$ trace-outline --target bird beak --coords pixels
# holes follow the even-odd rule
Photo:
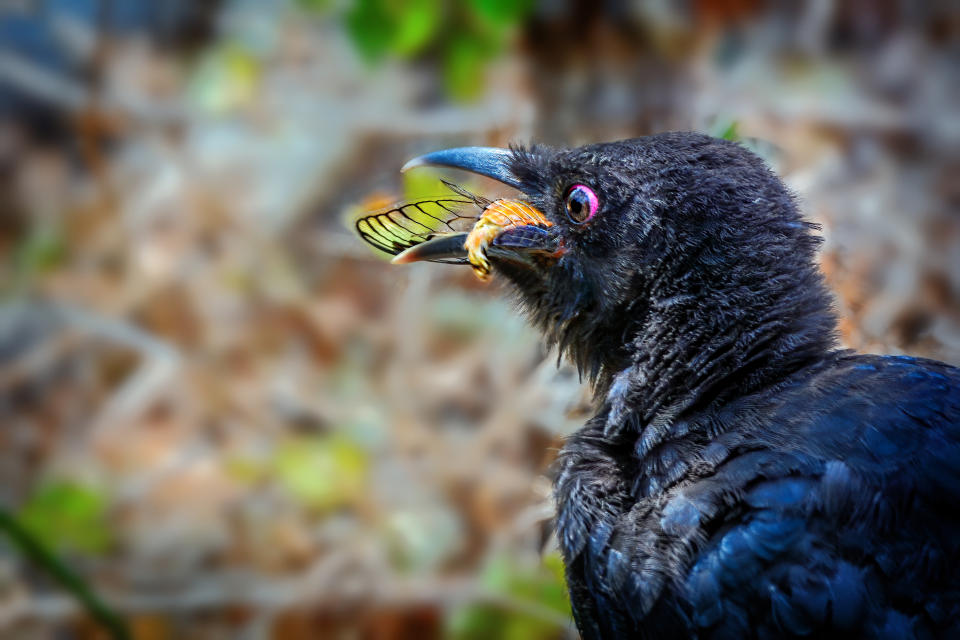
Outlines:
[[[409,248],[398,254],[390,261],[394,264],[406,264],[421,261],[434,261],[448,259],[467,258],[467,252],[465,245],[468,235],[467,233],[456,233],[436,237]]]
[[[459,169],[494,179],[502,183],[522,191],[522,185],[513,174],[510,168],[510,163],[513,155],[511,151],[507,149],[487,147],[460,147],[433,152],[411,159],[401,168],[401,172],[405,172],[413,168],[425,166],[445,167]]]
[[[530,225],[505,229],[496,236],[485,252],[491,258],[531,266],[538,264],[545,259],[558,257],[562,250],[562,245],[554,229]],[[454,233],[435,237],[409,248],[398,254],[390,261],[394,264],[406,264],[422,261],[435,261],[468,258],[467,242],[471,234],[467,233]]]
[[[503,227],[489,241],[484,253],[495,261],[505,261],[530,268],[560,254],[562,247],[558,234],[543,215],[528,204],[515,201],[497,201],[508,206],[501,208],[523,209],[531,214],[529,218]],[[521,191],[523,186],[511,170],[512,152],[507,149],[484,147],[461,147],[429,153],[412,159],[401,168],[402,173],[416,167],[431,166],[459,169],[491,178]],[[477,235],[483,225],[488,229],[490,221],[482,218],[470,234],[462,233],[440,235],[410,248],[395,256],[393,263],[404,264],[418,261],[468,258],[477,270],[476,249],[472,256],[467,248],[476,244]],[[483,214],[491,213],[491,206]]]

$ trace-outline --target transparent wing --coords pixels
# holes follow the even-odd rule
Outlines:
[[[370,245],[379,250],[392,255],[396,255],[409,248],[444,233],[457,233],[470,230],[478,219],[483,207],[474,199],[454,198],[439,198],[405,203],[391,208],[362,216],[355,223],[356,230],[362,239]],[[435,261],[440,262],[464,263],[465,259],[443,259]],[[465,213],[472,209],[472,213]]]

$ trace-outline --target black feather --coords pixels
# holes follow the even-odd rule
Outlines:
[[[960,370],[933,361],[852,354],[836,349],[831,300],[814,257],[820,241],[783,184],[756,156],[737,144],[696,134],[674,133],[570,150],[514,148],[511,170],[523,185],[528,200],[553,221],[567,250],[556,262],[537,268],[493,262],[512,284],[531,319],[594,382],[599,413],[568,441],[559,459],[557,528],[578,627],[585,638],[780,638],[789,637],[960,638]],[[564,214],[563,194],[574,183],[590,185],[600,198],[600,212],[586,224],[574,224]]]

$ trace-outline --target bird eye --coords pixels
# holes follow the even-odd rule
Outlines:
[[[566,208],[568,217],[575,223],[580,224],[584,223],[591,219],[596,213],[599,206],[599,202],[597,197],[593,190],[586,186],[581,184],[576,184],[569,188],[566,197]]]

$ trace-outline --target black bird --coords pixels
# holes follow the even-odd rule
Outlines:
[[[452,149],[422,156],[408,164],[454,167],[493,177],[522,191],[525,202],[543,214],[546,224],[505,227],[488,248],[489,263],[511,283],[530,318],[593,382],[599,411],[562,448],[556,485],[557,529],[577,625],[584,638],[960,638],[960,370],[932,360],[857,354],[837,348],[831,299],[815,260],[819,240],[786,188],[759,158],[738,144],[691,133],[667,134],[579,148]],[[433,237],[409,250],[403,259],[463,260],[464,234]]]

